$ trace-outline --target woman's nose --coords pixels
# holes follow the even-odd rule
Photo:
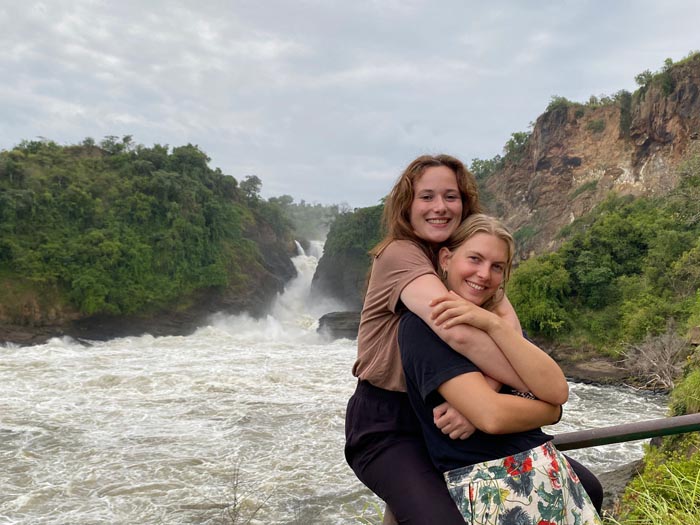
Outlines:
[[[441,197],[436,197],[433,202],[434,206],[433,206],[435,211],[438,212],[444,212],[446,209],[446,204],[443,198]]]

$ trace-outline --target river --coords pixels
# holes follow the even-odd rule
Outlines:
[[[357,481],[342,457],[345,403],[356,385],[350,371],[356,351],[354,340],[327,341],[315,333],[318,316],[338,306],[306,300],[320,245],[312,253],[294,258],[300,276],[288,286],[268,317],[257,321],[246,316],[216,315],[207,326],[186,337],[130,337],[103,342],[56,339],[34,347],[0,346],[0,524],[353,524],[378,519],[374,505],[378,500]],[[557,432],[662,417],[666,399],[628,389],[572,384],[572,394]],[[596,472],[607,471],[642,455],[641,443],[630,443],[570,452]]]

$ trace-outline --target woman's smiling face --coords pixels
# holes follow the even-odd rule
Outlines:
[[[502,239],[492,234],[480,232],[469,238],[454,251],[442,248],[439,255],[441,269],[447,270],[447,288],[455,292],[465,299],[477,305],[481,306],[495,294],[503,281],[508,259],[508,244]]]
[[[461,221],[463,205],[455,173],[445,166],[428,167],[414,185],[414,195],[410,211],[410,223],[416,235],[421,239],[432,244],[438,244],[444,242],[456,229]]]

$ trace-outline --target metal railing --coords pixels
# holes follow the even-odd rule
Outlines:
[[[700,431],[700,413],[670,417],[633,423],[591,429],[554,435],[553,441],[559,451],[563,451],[637,440],[653,438],[653,437]],[[385,506],[383,525],[396,525],[396,522],[388,506]]]
[[[655,437],[696,431],[700,431],[700,413],[671,417],[626,424],[591,429],[555,435],[553,442],[560,451],[584,448],[622,442],[639,440]]]

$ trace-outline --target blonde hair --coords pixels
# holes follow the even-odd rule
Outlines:
[[[463,206],[461,221],[473,213],[477,213],[481,211],[476,180],[460,160],[449,155],[441,154],[439,155],[424,155],[417,158],[409,164],[397,181],[385,201],[382,219],[382,223],[385,233],[384,238],[371,250],[370,254],[376,256],[382,252],[384,248],[393,241],[401,239],[417,242],[430,255],[431,259],[435,260],[435,250],[424,241],[416,236],[410,223],[410,212],[414,197],[414,186],[417,180],[431,167],[445,166],[453,171],[455,175]]]
[[[512,235],[504,224],[494,217],[479,213],[470,215],[466,220],[464,220],[452,235],[442,246],[451,252],[455,251],[465,242],[478,233],[485,233],[496,237],[504,241],[507,246],[507,255],[506,264],[504,269],[503,280],[497,292],[482,305],[482,307],[488,309],[500,302],[505,294],[505,288],[510,276],[515,252],[515,243]]]

